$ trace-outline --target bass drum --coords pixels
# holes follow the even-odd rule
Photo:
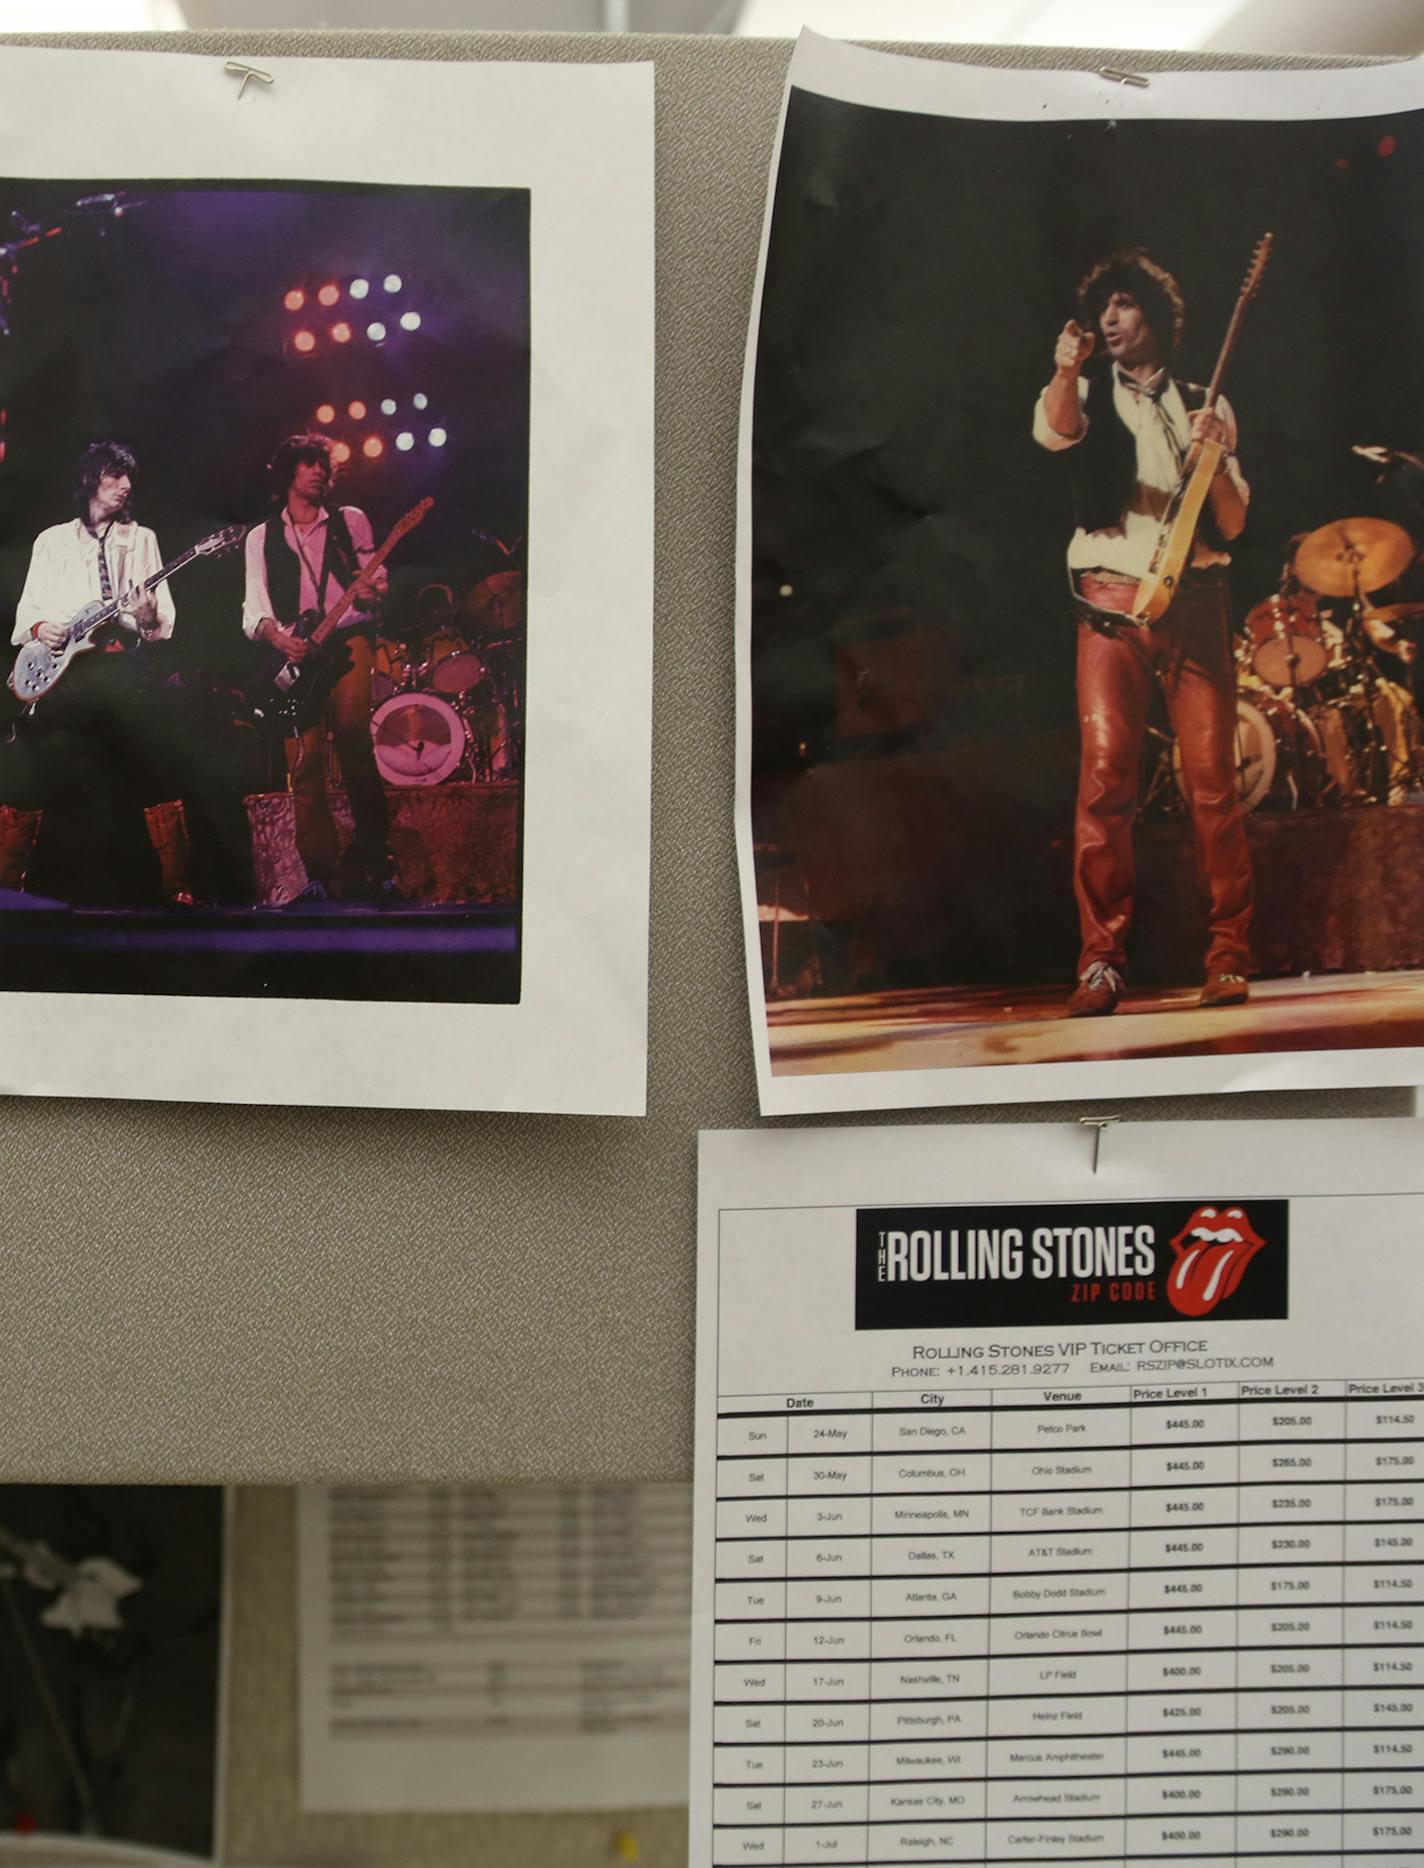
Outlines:
[[[456,774],[466,756],[467,736],[464,722],[454,708],[437,694],[425,692],[395,694],[380,705],[372,715],[371,726],[376,764],[386,783],[400,787],[439,785]]]
[[[1243,812],[1263,808],[1290,811],[1316,803],[1326,781],[1326,765],[1319,733],[1311,717],[1281,696],[1253,690],[1249,699],[1239,694],[1236,704],[1236,728],[1238,791]],[[1180,792],[1186,797],[1179,745],[1172,745],[1173,772]]]

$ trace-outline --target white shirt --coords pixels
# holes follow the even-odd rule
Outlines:
[[[287,544],[297,558],[299,569],[299,613],[312,610],[324,613],[337,601],[345,587],[337,574],[327,574],[324,592],[318,593],[316,585],[326,557],[328,517],[325,507],[309,525],[297,527],[285,505],[280,514]],[[277,618],[268,587],[265,551],[268,520],[249,531],[245,547],[246,582],[242,624],[246,636],[254,637],[264,616],[290,625],[296,618]],[[368,517],[358,508],[343,505],[340,509],[348,528],[358,567],[364,567],[375,553],[372,529]],[[340,625],[346,627],[365,620],[371,612],[354,603]],[[387,588],[384,565],[373,574],[372,583],[379,594]]]
[[[1190,443],[1190,417],[1176,383],[1162,372],[1141,390],[1118,367],[1113,368],[1113,410],[1136,440],[1136,475],[1132,497],[1120,525],[1089,533],[1077,527],[1068,546],[1069,571],[1098,569],[1140,578],[1149,570],[1166,506],[1179,477],[1181,462]],[[1079,426],[1074,435],[1062,436],[1049,424],[1041,391],[1034,413],[1033,434],[1038,444],[1055,453],[1070,449],[1082,441],[1089,427],[1085,406],[1090,382],[1081,374],[1078,380]],[[1215,408],[1225,427],[1229,452],[1223,470],[1229,472],[1244,503],[1249,500],[1249,488],[1234,458],[1238,432],[1234,415],[1226,399],[1219,397]],[[1194,545],[1192,564],[1197,567],[1230,563],[1229,554],[1206,544],[1199,535]],[[1161,384],[1160,394],[1149,393]]]
[[[30,639],[34,624],[45,621],[67,623],[88,604],[104,600],[98,564],[101,540],[77,517],[43,531],[35,540],[25,584],[18,605],[11,637],[15,645]],[[113,592],[118,597],[157,572],[163,563],[154,531],[131,522],[110,525],[102,541]],[[167,582],[156,587],[157,624],[150,636],[168,638],[173,632],[176,608]]]

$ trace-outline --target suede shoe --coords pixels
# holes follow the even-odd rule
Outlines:
[[[1080,979],[1065,1008],[1064,1017],[1102,1016],[1114,1011],[1125,989],[1123,977],[1116,968],[1106,963],[1093,963]]]
[[[1199,1004],[1203,1007],[1215,1007],[1236,1005],[1246,1003],[1249,998],[1249,984],[1245,976],[1236,972],[1215,971],[1208,975],[1199,998]]]

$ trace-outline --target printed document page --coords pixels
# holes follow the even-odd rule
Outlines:
[[[1424,1163],[1419,1122],[1392,1121],[1123,1125],[1096,1139],[1078,1125],[707,1134],[701,1150],[690,1848],[692,1868],[790,1864],[1246,1862],[1417,1864],[1424,1852],[1417,1786],[1424,1747],[1424,1347],[1419,1332]]]
[[[689,1498],[685,1485],[307,1490],[300,1493],[302,1803],[307,1810],[468,1812],[678,1806],[686,1797]]]

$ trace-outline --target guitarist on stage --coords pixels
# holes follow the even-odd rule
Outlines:
[[[44,813],[29,875],[30,890],[87,906],[150,906],[162,899],[161,873],[144,814],[146,764],[149,756],[138,674],[139,657],[123,653],[143,640],[169,637],[176,613],[167,584],[145,593],[141,585],[163,565],[156,535],[134,521],[130,503],[139,468],[131,450],[115,441],[100,441],[87,448],[75,466],[74,516],[37,535],[11,635],[17,645],[32,639],[58,650],[75,615],[90,603],[122,599],[120,618],[95,634],[96,650],[77,658],[62,687],[43,703],[28,749],[29,786]]]
[[[375,552],[370,521],[359,508],[326,503],[334,476],[333,447],[325,435],[309,433],[290,436],[278,446],[269,468],[275,512],[250,531],[246,543],[245,633],[299,665],[310,654],[335,655],[342,670],[316,718],[300,712],[286,735],[286,758],[294,804],[296,843],[309,879],[297,900],[319,902],[334,896],[378,899],[392,892],[386,797],[374,757],[370,728],[375,602],[387,589],[383,566],[371,573],[365,608],[354,605],[328,643],[314,651],[294,626],[305,613],[326,614]],[[350,850],[341,856],[326,789],[326,733],[328,716],[356,829]]]
[[[1208,410],[1203,390],[1171,374],[1184,319],[1183,299],[1174,279],[1142,251],[1117,252],[1088,272],[1078,291],[1079,320],[1068,322],[1056,343],[1053,375],[1038,399],[1032,432],[1039,445],[1068,458],[1078,523],[1067,552],[1077,623],[1077,693],[1081,738],[1073,872],[1082,940],[1076,988],[1066,1006],[1067,1016],[1107,1015],[1121,999],[1134,893],[1132,835],[1150,689],[1159,672],[1180,753],[1200,873],[1210,902],[1203,1006],[1233,1005],[1246,1001],[1253,888],[1251,864],[1237,791],[1236,692],[1229,637],[1225,547],[1244,527],[1249,491],[1235,458],[1236,424],[1224,397]],[[1212,485],[1189,565],[1166,612],[1152,627],[1137,626],[1127,615],[1152,560],[1162,516],[1193,439],[1220,441],[1227,449]]]

